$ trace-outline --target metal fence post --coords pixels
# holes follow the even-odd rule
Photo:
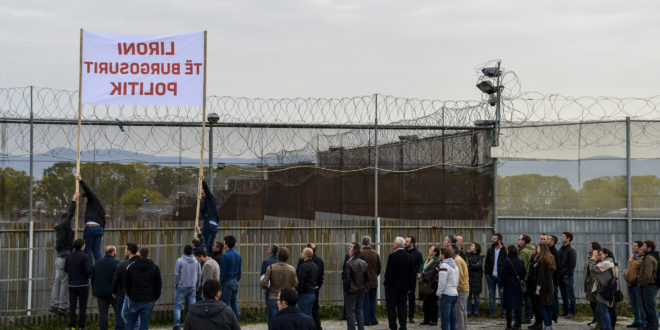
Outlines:
[[[29,213],[29,237],[28,260],[27,298],[27,315],[31,316],[32,292],[33,263],[34,233],[33,204],[33,167],[34,163],[33,156],[34,152],[33,129],[34,120],[33,113],[33,86],[30,86],[30,144],[29,167]]]
[[[631,134],[630,117],[626,117],[626,165],[627,187],[627,228],[628,256],[632,256],[632,240],[633,242],[632,233],[632,195],[631,172]]]
[[[375,231],[375,238],[377,247],[377,251],[380,256],[381,253],[381,244],[380,219],[378,215],[378,170],[379,162],[378,129],[378,101],[377,94],[374,94],[374,107],[375,111],[374,130],[374,209]],[[378,282],[377,299],[381,299],[380,286],[380,279]]]

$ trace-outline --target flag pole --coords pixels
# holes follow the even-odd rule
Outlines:
[[[76,170],[76,176],[80,176],[80,155],[81,133],[81,122],[82,100],[82,68],[83,60],[82,62],[83,42],[83,27],[80,30],[80,39],[79,62],[79,76],[78,111],[77,136],[77,147]],[[77,239],[78,235],[79,227],[79,220],[80,198],[78,198],[76,202],[75,221],[74,239]],[[79,194],[79,184],[77,180],[78,179],[74,179],[75,183],[75,192]]]
[[[195,222],[194,235],[196,234],[196,229],[198,226],[200,210],[201,195],[202,185],[202,179],[204,164],[203,165],[204,151],[205,132],[206,114],[206,83],[207,61],[207,31],[204,31],[204,63],[203,67],[204,72],[203,81],[203,104],[202,108],[203,112],[202,119],[202,135],[201,139],[200,160],[200,165],[199,169],[198,182],[196,210]]]

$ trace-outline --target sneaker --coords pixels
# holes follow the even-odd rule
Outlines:
[[[179,326],[175,326],[174,325],[173,330],[181,330],[183,329]]]
[[[528,329],[537,330],[541,329],[543,328],[543,324],[541,323],[535,323],[527,327]]]
[[[567,319],[573,319],[575,317],[574,314],[570,313],[565,316]]]
[[[58,313],[58,308],[54,307],[51,306],[48,311],[56,314]]]
[[[57,314],[61,315],[62,316],[68,316],[68,309],[66,309],[58,308],[58,310]]]
[[[409,318],[408,323],[414,324],[415,322],[413,318]]]
[[[531,324],[532,322],[531,323],[531,318],[526,318],[522,320],[522,324]]]

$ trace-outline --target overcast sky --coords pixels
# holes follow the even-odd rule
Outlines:
[[[658,94],[658,56],[660,29],[660,1],[469,1],[321,0],[299,1],[282,0],[190,1],[49,1],[3,0],[0,6],[0,88],[30,85],[75,90],[78,86],[79,28],[108,33],[154,35],[208,30],[208,94],[257,97],[336,97],[379,93],[412,97],[446,99],[478,99],[474,66],[492,59],[502,59],[504,67],[518,74],[524,90],[578,96],[649,96]]]

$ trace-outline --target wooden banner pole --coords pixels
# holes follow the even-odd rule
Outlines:
[[[206,115],[206,84],[207,62],[207,31],[204,31],[204,63],[203,68],[204,72],[203,83],[203,101],[202,130],[201,145],[200,154],[200,163],[198,179],[198,184],[195,222],[194,235],[196,235],[196,228],[198,227],[200,211],[201,194],[202,186],[202,178],[204,166],[203,162],[204,154],[205,131]]]
[[[81,123],[82,101],[82,66],[83,62],[82,58],[83,46],[83,30],[81,27],[80,32],[80,40],[79,63],[79,78],[78,113],[77,138],[77,147],[76,170],[76,176],[80,176],[80,156],[81,134]],[[81,198],[78,198],[76,203],[75,220],[74,239],[78,239],[79,223],[79,216],[80,202]],[[79,194],[79,182],[74,178],[75,186],[75,192]]]

